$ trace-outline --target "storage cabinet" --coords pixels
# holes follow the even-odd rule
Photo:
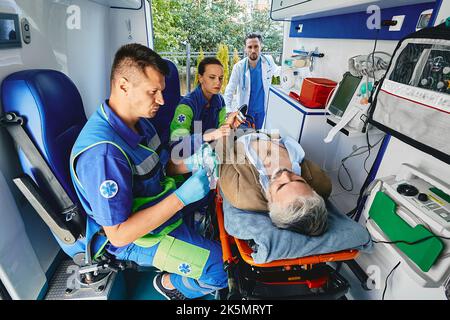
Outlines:
[[[365,12],[370,5],[375,5],[383,9],[401,6],[415,5],[420,4],[434,2],[427,0],[344,0],[335,0],[331,1],[327,0],[272,0],[271,13],[271,17],[274,19],[289,19],[295,17],[296,19],[301,18],[308,18],[327,17],[335,15],[339,15],[364,11]]]
[[[278,130],[282,136],[290,136],[301,144],[309,159],[319,163],[323,160],[324,145],[323,140],[329,127],[326,123],[326,114],[324,109],[308,109],[292,98],[285,92],[281,89],[276,87],[271,87],[269,90],[268,104],[266,114],[266,119],[264,128],[270,130]]]

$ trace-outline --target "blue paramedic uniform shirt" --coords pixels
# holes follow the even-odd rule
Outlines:
[[[184,150],[190,150],[192,155],[204,142],[203,139],[203,135],[207,130],[216,129],[220,124],[221,112],[223,112],[223,118],[225,118],[225,103],[223,97],[219,94],[214,94],[211,98],[209,107],[207,109],[208,102],[203,93],[201,86],[199,84],[194,90],[181,99],[175,111],[175,113],[170,126],[170,132],[172,141],[171,148],[181,143],[184,145]],[[201,132],[194,132],[195,126],[195,122],[201,122]],[[180,130],[184,133],[180,135]],[[185,112],[189,111],[189,115]],[[190,144],[190,148],[188,148],[189,142]]]
[[[251,87],[249,103],[249,115],[260,113],[264,113],[264,91],[262,79],[262,66],[261,57],[260,57],[257,64],[255,68],[249,66],[250,70],[250,78]]]
[[[110,144],[100,144],[82,153],[77,160],[76,169],[79,179],[84,187],[93,213],[94,220],[101,226],[113,226],[124,222],[131,216],[133,196],[132,171],[125,157],[119,149]],[[137,126],[140,134],[136,133],[125,124],[112,110],[105,101],[104,108],[110,123],[114,129],[126,142],[132,146],[136,146],[140,143],[147,144],[150,138],[145,126],[141,126],[139,123],[146,120],[141,119]],[[127,246],[119,248],[112,246],[110,243],[106,249],[110,252],[116,254],[127,248]],[[142,187],[139,183],[139,181],[135,181],[135,191]]]

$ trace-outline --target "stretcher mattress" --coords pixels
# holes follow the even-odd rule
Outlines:
[[[270,218],[267,214],[248,211],[238,209],[232,206],[223,195],[224,226],[228,234],[239,239],[254,241],[252,257],[255,263],[266,263],[282,259],[290,259],[334,252],[351,249],[356,249],[362,251],[369,251],[372,247],[372,243],[368,232],[363,226],[339,212],[329,204],[328,230],[322,235],[318,237],[314,237],[308,236],[288,230],[278,228],[272,224]]]

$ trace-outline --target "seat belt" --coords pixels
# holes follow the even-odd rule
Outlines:
[[[33,206],[38,212],[53,232],[54,231],[59,237],[63,234],[61,240],[69,244],[75,242],[79,235],[84,236],[83,220],[79,213],[77,205],[74,204],[51,170],[39,151],[23,128],[24,120],[13,112],[9,112],[0,117],[0,127],[5,127],[15,142],[22,150],[33,167],[37,168],[41,178],[47,183],[48,188],[56,202],[59,208],[60,213],[65,217],[64,221],[56,221],[60,228],[66,229],[64,231],[60,230],[55,230],[54,224],[49,224],[48,217],[42,217],[42,207],[35,208],[36,203],[28,198],[29,195],[34,196],[29,192],[24,193],[24,189],[30,186],[28,181],[24,183],[23,178],[15,178],[14,181],[19,188],[30,201]],[[54,220],[55,217],[50,213],[50,217]],[[40,200],[45,200],[42,196]]]

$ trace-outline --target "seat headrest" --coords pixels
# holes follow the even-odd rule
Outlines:
[[[170,71],[169,75],[165,77],[165,89],[163,92],[163,96],[165,103],[159,110],[155,117],[150,119],[151,122],[154,126],[160,138],[163,143],[168,143],[170,136],[170,123],[174,115],[175,110],[180,100],[180,87],[179,76],[178,71],[174,63],[169,60],[165,59],[169,67]]]

